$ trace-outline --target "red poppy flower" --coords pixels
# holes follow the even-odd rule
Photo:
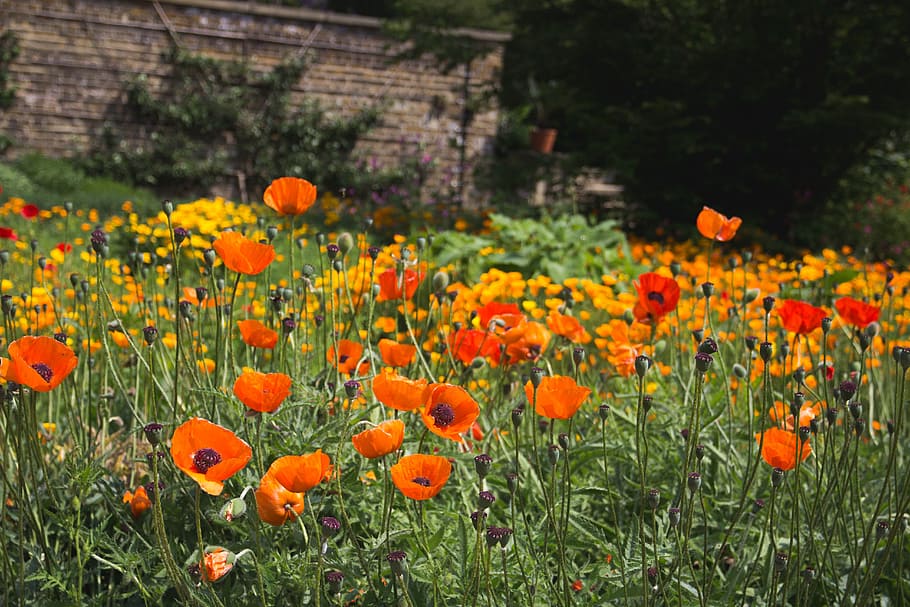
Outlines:
[[[776,427],[772,427],[765,431],[763,441],[761,440],[762,434],[756,434],[756,440],[762,443],[762,457],[770,466],[784,470],[790,470],[796,467],[797,450],[799,449],[800,461],[804,461],[812,451],[808,440],[802,444],[796,433]]]
[[[416,346],[409,344],[402,344],[390,339],[381,339],[378,344],[379,351],[383,361],[387,365],[393,367],[404,367],[413,363],[416,358],[417,350]]]
[[[223,231],[220,237],[213,242],[212,246],[228,269],[246,275],[256,275],[260,273],[274,260],[276,254],[273,245],[254,242],[235,231]]]
[[[38,216],[40,209],[36,205],[32,204],[27,204],[22,207],[20,212],[22,216],[27,219],[32,219]]]
[[[437,384],[428,386],[425,392],[426,401],[421,413],[422,419],[432,433],[457,442],[461,442],[461,435],[470,429],[479,414],[479,406],[466,390],[458,386],[447,384]]]
[[[276,346],[278,339],[278,333],[257,320],[252,319],[242,320],[237,323],[240,331],[242,340],[248,345],[255,348],[272,349]]]
[[[329,363],[336,366],[339,372],[343,374],[354,374],[355,368],[360,375],[365,374],[369,368],[369,361],[362,362],[359,367],[357,366],[360,361],[363,354],[363,347],[360,343],[345,339],[340,339],[337,344],[337,357],[335,346],[330,346],[326,354],[326,358]]]
[[[131,515],[134,520],[139,519],[146,511],[153,506],[148,496],[144,486],[139,486],[134,493],[129,490],[125,492],[122,502],[129,505]]]
[[[484,330],[488,329],[490,321],[496,316],[505,315],[522,315],[521,310],[517,304],[513,303],[502,303],[493,301],[476,310],[479,326]]]
[[[591,342],[591,336],[575,317],[562,314],[554,310],[549,313],[546,323],[549,330],[573,343],[579,344]]]
[[[637,321],[644,323],[649,323],[658,321],[664,316],[675,309],[678,303],[680,295],[680,288],[675,279],[651,272],[640,275],[638,281],[634,283],[638,296],[638,301],[632,311]]]
[[[475,329],[462,328],[449,336],[449,347],[454,358],[467,365],[478,357],[489,359],[495,366],[499,361],[500,353],[499,347],[501,342],[498,337],[491,333]]]
[[[839,315],[849,323],[861,329],[878,320],[880,312],[880,307],[868,304],[850,297],[842,297],[834,303]]]
[[[271,476],[287,489],[292,492],[300,492],[304,493],[331,477],[332,469],[329,457],[319,449],[313,453],[298,456],[292,455],[280,457],[273,462],[267,472],[267,476]]]
[[[421,407],[425,402],[424,394],[428,384],[426,379],[413,380],[399,375],[392,368],[387,368],[375,376],[372,382],[372,388],[375,398],[388,407],[402,411],[409,411]]]
[[[18,236],[14,229],[7,227],[0,227],[0,239],[14,240],[12,241],[18,240]]]
[[[233,392],[242,403],[254,411],[271,413],[277,410],[290,393],[292,381],[288,375],[281,373],[271,373],[267,374],[254,371],[247,371],[238,376],[233,386]]]
[[[304,213],[315,203],[317,196],[317,188],[307,180],[294,177],[283,177],[273,181],[264,192],[263,197],[264,204],[281,215],[299,215]]]
[[[722,214],[706,206],[704,206],[697,218],[697,227],[699,231],[704,237],[722,242],[731,240],[735,235],[742,222],[741,218],[737,217],[729,218]]]
[[[780,318],[785,329],[796,334],[807,334],[819,328],[823,319],[828,315],[824,309],[813,306],[803,301],[791,300],[785,300],[781,305],[775,308]]]
[[[396,419],[385,421],[374,427],[352,436],[352,442],[356,450],[363,456],[371,459],[385,456],[399,449],[403,441],[405,427],[403,421]]]
[[[396,487],[407,497],[414,500],[427,500],[437,495],[447,481],[451,473],[451,464],[446,457],[432,455],[415,454],[402,457],[399,461],[390,468],[391,478]]]
[[[0,375],[7,380],[16,382],[39,392],[47,392],[58,386],[72,371],[78,363],[78,359],[69,347],[53,338],[44,336],[25,336],[10,343],[8,347],[9,359],[0,358]]]
[[[301,492],[292,492],[285,487],[272,476],[267,473],[261,480],[255,494],[258,515],[262,521],[274,526],[280,526],[289,521],[293,521],[304,511],[305,493]]]
[[[192,418],[174,430],[170,452],[176,466],[198,483],[202,490],[212,495],[219,495],[223,489],[224,481],[246,466],[252,454],[250,446],[231,431],[227,429],[201,418]]]
[[[402,300],[402,287],[404,290],[404,298],[408,300],[412,298],[423,277],[423,275],[414,270],[409,268],[404,271],[403,275],[399,275],[395,268],[390,268],[379,274],[378,279],[380,287],[380,293],[376,301],[398,300]]]
[[[589,388],[578,386],[570,376],[543,376],[536,392],[536,401],[533,384],[529,381],[525,384],[525,391],[529,402],[535,403],[535,410],[537,414],[552,419],[569,419],[574,415],[591,392]]]

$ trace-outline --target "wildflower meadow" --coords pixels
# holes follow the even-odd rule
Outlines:
[[[114,215],[11,198],[0,209],[0,310],[2,314],[0,536],[0,605],[390,605],[419,606],[722,605],[905,605],[910,599],[907,535],[910,487],[905,406],[909,358],[908,273],[845,248],[789,259],[736,245],[740,220],[707,207],[691,219],[702,238],[688,243],[644,243],[575,222],[546,258],[530,263],[491,226],[482,234],[430,231],[386,237],[365,220],[360,230],[332,233],[306,219],[319,198],[316,184],[284,176],[248,206],[219,199],[163,204],[159,213],[141,214],[128,202]],[[532,227],[527,248],[545,246]]]

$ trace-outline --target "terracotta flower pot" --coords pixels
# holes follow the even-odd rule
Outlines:
[[[545,154],[551,153],[558,133],[558,129],[548,128],[536,128],[531,132],[530,141],[531,147],[534,151]]]

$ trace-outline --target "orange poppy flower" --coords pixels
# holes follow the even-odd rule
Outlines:
[[[536,361],[546,349],[551,339],[551,333],[540,323],[523,320],[518,325],[507,330],[500,338],[506,346],[506,353],[509,364],[514,364],[527,361]]]
[[[305,497],[304,492],[294,492],[287,489],[270,474],[266,474],[261,480],[255,494],[257,510],[260,520],[274,526],[280,526],[289,521],[293,521],[304,511]]]
[[[263,373],[255,371],[246,371],[237,378],[233,386],[233,392],[242,403],[254,411],[270,413],[276,411],[289,394],[292,381],[288,375],[281,373]]]
[[[426,401],[421,414],[423,420],[431,432],[445,438],[458,442],[462,440],[460,435],[469,430],[479,414],[479,406],[466,390],[458,386],[447,384],[437,384],[428,386],[425,392]]]
[[[781,319],[782,324],[785,329],[796,334],[807,334],[821,327],[822,319],[826,317],[827,313],[824,309],[813,306],[803,301],[791,300],[785,300],[781,305],[775,308]]]
[[[213,242],[212,246],[227,268],[238,273],[246,275],[256,275],[262,272],[274,259],[276,254],[273,246],[256,242],[245,237],[237,231],[223,231],[220,237]]]
[[[395,268],[390,268],[379,274],[378,279],[380,287],[380,291],[377,301],[398,300],[402,300],[402,289],[404,289],[404,299],[411,299],[424,275],[412,269],[406,269],[402,275],[398,274]]]
[[[240,330],[242,340],[248,345],[255,348],[272,349],[276,346],[278,339],[278,333],[257,320],[252,319],[242,320],[237,323]]]
[[[416,346],[409,344],[402,344],[390,339],[384,338],[379,341],[378,346],[383,362],[387,365],[393,367],[404,367],[413,363],[416,358],[417,350]]]
[[[192,418],[174,430],[170,451],[176,466],[198,483],[201,489],[212,495],[219,495],[223,489],[223,482],[247,465],[252,453],[250,446],[227,429],[201,418]]]
[[[134,520],[140,518],[146,511],[152,507],[152,503],[148,496],[147,492],[144,486],[139,486],[134,493],[127,490],[123,497],[122,503],[129,504],[131,516]]]
[[[304,213],[315,203],[317,196],[317,187],[305,179],[293,177],[282,177],[271,182],[263,194],[263,202],[270,208],[274,210],[280,215],[299,215]]]
[[[441,456],[418,454],[403,456],[399,461],[390,468],[391,477],[394,484],[406,497],[416,500],[427,500],[437,495],[447,481],[451,473],[451,464],[447,458]]]
[[[372,382],[372,388],[375,398],[388,407],[402,411],[410,411],[422,406],[425,402],[424,393],[428,384],[426,379],[413,380],[399,375],[392,368],[387,368],[375,376]]]
[[[500,339],[495,335],[484,330],[462,328],[449,336],[448,344],[454,358],[467,365],[471,363],[475,358],[480,357],[490,360],[493,365],[497,365],[500,359]]]
[[[294,492],[306,492],[325,480],[330,479],[332,468],[329,457],[319,449],[313,453],[298,456],[294,455],[284,456],[276,459],[270,466],[266,474],[271,476],[289,491]]]
[[[361,358],[363,353],[363,347],[360,343],[345,339],[340,339],[337,344],[337,360],[336,357],[336,350],[334,345],[330,346],[326,354],[326,358],[329,363],[337,366],[338,371],[343,374],[353,374],[356,368],[360,375],[365,374],[369,367],[369,361],[364,361],[358,368],[357,365]]]
[[[205,575],[205,579],[210,583],[218,581],[226,576],[233,568],[236,558],[235,554],[220,546],[211,546],[206,548],[200,570]]]
[[[638,300],[633,310],[634,317],[641,323],[649,323],[658,321],[664,316],[676,308],[680,297],[680,288],[675,279],[651,272],[640,274],[638,281],[633,283],[638,294]]]
[[[44,336],[24,336],[8,344],[9,359],[0,358],[0,374],[4,379],[24,385],[37,392],[47,392],[58,386],[72,371],[77,365],[78,359],[69,347],[53,338]]]
[[[573,343],[587,343],[591,341],[591,336],[575,317],[562,314],[556,310],[552,310],[549,314],[546,321],[549,330]]]
[[[355,448],[360,454],[369,459],[382,457],[399,449],[403,441],[405,427],[403,421],[396,419],[385,421],[374,427],[352,436],[352,441]]]
[[[839,315],[849,323],[861,329],[878,320],[880,312],[880,308],[863,302],[850,297],[842,297],[835,302],[835,307]]]
[[[768,465],[787,471],[795,468],[798,448],[800,452],[800,461],[804,461],[811,452],[811,446],[808,440],[802,444],[796,433],[776,427],[772,427],[765,431],[763,441],[761,440],[762,434],[756,434],[756,440],[762,443],[762,456]]]
[[[711,208],[704,206],[697,218],[696,224],[699,231],[706,238],[723,242],[731,240],[735,235],[742,222],[741,218],[737,217],[729,218]]]
[[[529,402],[535,403],[535,410],[537,414],[552,419],[569,419],[574,415],[591,392],[589,388],[577,385],[572,377],[555,375],[543,377],[537,389],[535,400],[533,384],[529,381],[525,384],[525,391]]]

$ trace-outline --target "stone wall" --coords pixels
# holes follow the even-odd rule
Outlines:
[[[378,103],[386,104],[382,123],[359,144],[358,154],[386,166],[415,151],[417,142],[438,161],[436,178],[452,174],[457,181],[466,72],[462,66],[445,75],[431,58],[393,62],[398,46],[383,34],[378,19],[299,8],[289,8],[226,0],[0,0],[0,25],[17,33],[22,52],[11,68],[11,82],[18,90],[15,106],[0,115],[0,129],[15,142],[14,154],[31,148],[52,156],[72,156],[85,152],[106,124],[112,124],[127,137],[142,138],[144,125],[129,122],[123,110],[125,81],[138,74],[147,74],[153,91],[169,73],[162,58],[173,45],[219,59],[248,60],[255,69],[269,70],[291,54],[307,53],[310,64],[291,96],[296,102],[304,96],[316,98],[330,115],[348,115]],[[460,32],[489,48],[489,53],[472,64],[468,81],[469,97],[494,83],[501,63],[504,34],[472,30]],[[494,107],[475,115],[467,132],[465,165],[469,172],[473,159],[488,150],[496,127],[497,113]]]

